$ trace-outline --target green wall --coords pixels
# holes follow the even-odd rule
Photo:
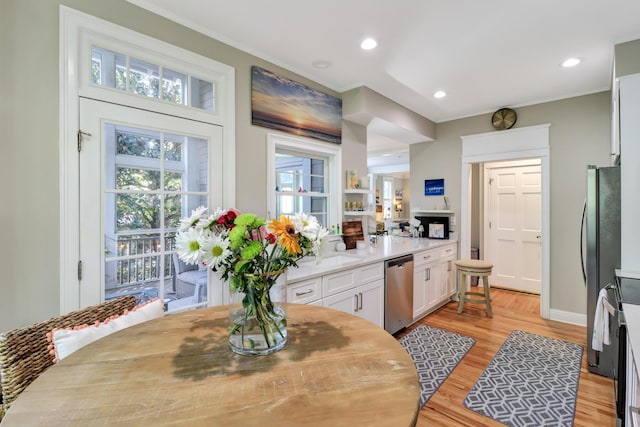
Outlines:
[[[5,82],[0,105],[0,124],[3,131],[0,171],[1,186],[0,247],[0,331],[42,320],[59,314],[59,243],[59,149],[58,145],[59,93],[59,8],[61,4],[148,35],[235,67],[236,75],[236,208],[266,216],[266,135],[270,130],[251,125],[250,72],[251,65],[258,65],[338,97],[335,91],[139,8],[123,0],[0,0],[0,77]],[[366,146],[358,141],[355,147],[349,148],[350,157],[343,161],[344,169],[363,169],[359,158],[366,158]],[[348,136],[342,140],[345,147],[350,145]]]
[[[236,67],[236,125],[237,167],[236,207],[244,211],[266,214],[264,179],[266,174],[265,141],[268,130],[250,125],[250,66],[258,65],[334,95],[332,91],[318,84],[120,0],[0,0],[0,80],[4,83],[0,105],[0,123],[3,133],[0,161],[0,272],[0,331],[45,319],[59,314],[59,212],[60,208],[58,131],[59,109],[58,40],[59,36],[58,7],[62,4]],[[517,109],[519,114],[518,127],[551,122],[551,308],[584,314],[585,300],[579,266],[578,244],[580,211],[584,194],[584,167],[590,163],[606,165],[610,135],[609,94],[603,93]],[[436,125],[437,141],[411,146],[411,207],[420,207],[423,180],[428,177],[445,177],[450,201],[459,218],[460,190],[460,136],[492,131],[488,114]],[[343,169],[362,169],[366,152],[362,128],[347,128],[343,142]]]
[[[552,311],[556,310],[586,315],[586,294],[580,266],[580,224],[583,200],[585,196],[585,171],[588,164],[609,165],[611,117],[609,91],[594,94],[518,108],[518,120],[515,127],[522,127],[550,123],[550,290],[550,307]],[[462,136],[494,131],[490,123],[491,113],[437,124],[435,141],[421,144],[415,144],[410,147],[412,208],[433,208],[423,193],[424,178],[445,178],[445,190],[457,218],[460,219]],[[478,236],[472,234],[472,243]],[[476,223],[477,218],[472,218],[472,223]]]

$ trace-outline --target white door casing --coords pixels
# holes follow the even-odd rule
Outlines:
[[[485,229],[484,252],[486,259],[491,260],[494,265],[490,282],[492,286],[538,294],[540,294],[541,260],[541,175],[539,161],[535,159],[522,161],[518,167],[511,162],[485,164],[485,174],[488,199],[485,203]]]
[[[123,27],[64,6],[60,5],[59,22],[60,104],[59,134],[60,170],[59,180],[60,194],[60,314],[81,308],[78,274],[78,263],[80,259],[80,210],[79,206],[80,174],[78,166],[77,135],[80,128],[80,97],[96,99],[179,117],[184,117],[223,127],[222,173],[224,177],[221,207],[235,206],[235,68]],[[188,107],[173,105],[167,102],[158,102],[143,96],[134,96],[122,91],[99,87],[91,83],[91,48],[95,44],[153,62],[157,62],[176,70],[181,70],[215,84],[216,106],[214,113]],[[221,291],[209,296],[211,303],[220,304],[224,302]]]
[[[548,238],[550,218],[550,186],[549,175],[550,165],[549,132],[550,123],[539,125],[473,135],[462,136],[462,148],[460,224],[460,258],[470,258],[471,248],[470,236],[471,222],[471,164],[478,163],[520,159],[539,158],[541,162],[541,176],[542,192],[541,206],[542,218],[541,279],[540,309],[541,317],[546,319],[550,318],[550,243]]]

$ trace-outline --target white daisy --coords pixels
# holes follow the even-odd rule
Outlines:
[[[229,241],[223,235],[211,234],[202,240],[202,244],[201,248],[203,255],[203,261],[207,266],[218,269],[221,265],[232,253],[229,249]]]
[[[176,242],[175,246],[178,257],[188,264],[197,264],[200,262],[201,254],[201,250],[200,240],[202,236],[202,232],[193,228],[189,228],[176,234]]]
[[[194,209],[189,217],[183,218],[181,219],[178,231],[182,232],[189,228],[197,225],[201,218],[201,217],[207,209],[207,208],[203,206],[199,206],[198,208]]]
[[[297,232],[310,239],[313,239],[316,235],[318,231],[322,228],[320,224],[317,219],[313,216],[305,213],[296,213],[291,219],[291,220],[295,227]]]

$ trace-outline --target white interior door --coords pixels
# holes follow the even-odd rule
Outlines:
[[[540,294],[541,284],[541,168],[539,164],[530,165],[526,160],[523,164],[516,165],[512,163],[486,165],[489,178],[488,192],[489,208],[486,249],[484,258],[492,262],[494,266],[490,280],[492,286],[538,294]]]
[[[196,206],[222,207],[222,130],[220,126],[89,99],[80,98],[80,122],[82,141],[79,159],[80,193],[80,256],[82,273],[79,288],[80,306],[83,307],[122,295],[133,294],[141,301],[155,297],[170,301],[181,300],[173,306],[182,308],[196,304],[206,305],[210,294],[210,276],[206,271],[190,270],[180,279],[179,268],[172,256],[174,234],[180,218],[190,214]],[[207,291],[203,294],[202,287],[205,282]]]

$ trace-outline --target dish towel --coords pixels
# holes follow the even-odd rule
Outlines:
[[[615,315],[615,308],[608,302],[606,289],[602,288],[599,293],[598,299],[596,305],[594,324],[592,339],[592,348],[597,351],[603,351],[603,345],[610,345],[609,320],[609,315]]]

